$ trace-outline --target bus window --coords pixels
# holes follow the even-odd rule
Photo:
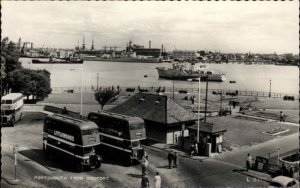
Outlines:
[[[96,129],[92,130],[82,130],[82,135],[88,135],[97,134],[98,132],[98,130]]]
[[[83,150],[83,154],[95,153],[95,151],[93,147],[84,147]]]
[[[131,123],[130,126],[130,130],[135,130],[144,128],[143,124],[144,125],[143,123]]]
[[[125,140],[123,141],[124,145],[124,148],[131,148],[131,142],[127,140]]]
[[[14,113],[14,110],[1,110],[1,115],[9,115]]]
[[[140,147],[140,142],[138,141],[132,141],[132,146],[133,148],[138,147]]]
[[[4,104],[13,104],[13,101],[11,100],[2,100],[1,103]]]

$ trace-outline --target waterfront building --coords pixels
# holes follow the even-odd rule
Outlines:
[[[145,121],[146,135],[146,139],[162,143],[169,144],[176,143],[177,139],[182,136],[187,137],[189,134],[188,127],[194,125],[198,119],[197,115],[187,110],[169,97],[155,94],[138,93],[127,100],[123,103],[109,110],[109,111],[130,116],[136,116],[141,118]]]
[[[134,53],[138,56],[143,56],[160,57],[161,55],[161,49],[157,48],[151,48],[151,41],[149,41],[149,48],[146,48],[143,46],[131,43],[133,42],[131,41],[130,41],[127,46],[126,48],[126,52],[136,52]]]
[[[201,155],[205,155],[207,145],[210,144],[211,148],[210,152],[215,153],[221,153],[223,149],[223,136],[224,134],[227,130],[222,127],[221,127],[216,124],[201,122],[199,128],[199,151]],[[193,143],[197,142],[197,124],[194,124],[187,129],[189,129],[190,137],[190,142]]]
[[[174,50],[173,53],[173,59],[176,60],[176,59],[179,60],[195,60],[197,58],[196,53],[195,51],[187,50]]]

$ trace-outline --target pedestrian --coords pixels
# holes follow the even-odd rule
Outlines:
[[[143,159],[141,164],[142,170],[142,175],[146,174],[147,172],[147,162],[144,160]]]
[[[66,107],[64,105],[62,112],[62,114],[68,114],[68,111]]]
[[[147,173],[143,175],[141,183],[141,188],[150,188],[149,180],[147,174]]]
[[[157,173],[156,171],[156,175],[154,179],[155,187],[156,188],[161,188],[161,178],[158,171]]]
[[[293,178],[294,174],[293,167],[291,165],[289,168],[289,177]]]
[[[285,165],[286,164],[282,164],[281,171],[282,169],[282,175],[284,176],[288,176],[288,171]]]
[[[246,166],[247,172],[250,168],[251,170],[252,164],[252,158],[250,154],[251,153],[248,153],[246,161]]]
[[[195,143],[195,154],[197,157],[198,153],[198,143]]]
[[[195,146],[192,144],[190,148],[190,157],[193,157],[195,150]]]
[[[177,145],[178,141],[178,137],[179,136],[175,135],[175,142]]]
[[[178,152],[174,152],[173,157],[173,163],[174,167],[177,167],[178,158],[177,153]]]
[[[169,151],[168,155],[167,159],[168,158],[169,169],[173,168],[172,167],[172,163],[173,157],[172,151],[173,150]]]
[[[284,120],[284,116],[282,111],[280,111],[279,115],[279,119],[280,123],[281,121],[286,122]]]
[[[148,162],[148,156],[146,150],[144,149],[143,157],[145,157]]]

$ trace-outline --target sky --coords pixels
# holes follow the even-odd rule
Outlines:
[[[169,1],[154,2],[138,1],[131,2],[109,1],[9,1],[2,1],[2,36],[7,36],[16,43],[21,36],[22,41],[34,42],[34,47],[74,48],[78,43],[82,46],[82,38],[85,37],[86,47],[90,48],[93,36],[95,49],[101,49],[105,46],[118,46],[124,49],[130,39],[136,44],[148,47],[148,42],[151,41],[151,47],[158,48],[163,44],[167,51],[180,50],[215,50],[227,53],[233,52],[250,53],[299,53],[299,1],[283,1],[234,2],[230,1],[220,2],[214,1],[210,2],[186,1],[175,2]]]

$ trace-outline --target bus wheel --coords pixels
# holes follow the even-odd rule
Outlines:
[[[84,169],[83,165],[79,163],[77,164],[76,165],[76,171],[78,172],[82,172]]]
[[[96,168],[100,168],[101,166],[101,162],[99,161],[97,161],[95,166]]]
[[[14,121],[11,121],[10,125],[12,126],[10,127],[14,127]]]

